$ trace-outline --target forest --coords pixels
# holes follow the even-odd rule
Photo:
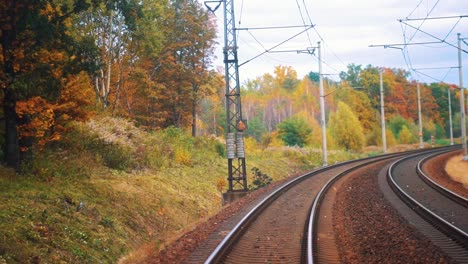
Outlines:
[[[0,263],[100,263],[105,262],[136,263],[138,258],[155,255],[166,245],[199,222],[219,211],[221,194],[226,188],[226,152],[224,139],[226,124],[224,70],[215,64],[217,37],[215,17],[197,0],[70,0],[18,1],[8,0],[0,2],[0,157],[3,161],[0,172]],[[461,137],[460,90],[457,85],[445,83],[416,83],[408,71],[378,66],[349,64],[337,79],[324,78],[327,139],[331,163],[382,153],[380,118],[380,70],[383,78],[387,143],[395,151],[417,147],[418,137],[417,85],[421,89],[423,140],[429,144],[433,135],[437,145],[450,144],[449,94],[452,102],[453,137]],[[241,91],[243,116],[247,121],[245,145],[248,171],[274,181],[295,175],[322,165],[319,96],[319,74],[313,71],[300,77],[291,65],[270,65],[274,71],[252,79],[242,79]],[[249,177],[249,190],[260,188]]]
[[[72,121],[85,121],[97,113],[133,120],[139,127],[149,130],[165,129],[172,126],[190,131],[192,136],[211,135],[222,136],[225,122],[222,74],[213,68],[216,33],[214,18],[201,4],[192,0],[151,0],[139,1],[125,0],[103,1],[78,0],[74,1],[3,1],[1,8],[1,52],[0,56],[2,93],[2,155],[6,165],[19,170],[23,161],[31,158],[52,142],[59,141]],[[318,119],[318,74],[313,72],[303,77],[298,76],[292,66],[275,66],[274,72],[242,83],[242,97],[244,114],[250,124],[246,135],[266,144],[278,137],[286,145],[307,145],[319,147],[320,137]],[[379,76],[377,67],[349,64],[347,72],[340,73],[340,81],[325,79],[327,123],[331,147],[358,150],[367,145],[379,145]],[[388,139],[390,145],[399,143],[406,144],[414,143],[418,133],[415,123],[418,119],[417,109],[416,84],[406,70],[384,68],[383,72],[385,97],[386,120],[389,124]],[[421,84],[424,140],[428,140],[431,135],[439,139],[449,137],[447,90],[451,92],[455,138],[460,134],[459,110],[457,85],[443,83]]]

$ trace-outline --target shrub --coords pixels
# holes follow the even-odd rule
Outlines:
[[[256,190],[260,188],[264,187],[268,185],[272,182],[272,178],[266,174],[262,173],[259,168],[255,167],[254,166],[251,170],[253,174],[253,178],[252,185],[249,186],[249,189],[252,190]]]
[[[225,145],[221,144],[223,143],[217,142],[216,142],[214,146],[215,147],[215,151],[217,152],[220,157],[225,158],[226,158],[226,150]]]

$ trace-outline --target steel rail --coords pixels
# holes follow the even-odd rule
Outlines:
[[[413,152],[422,153],[420,152],[427,153],[428,151],[427,149],[420,149],[408,152],[390,153],[392,154],[381,155],[381,159],[371,161],[361,164],[357,165],[342,172],[336,175],[329,180],[321,189],[315,198],[312,206],[310,210],[310,214],[307,229],[307,261],[309,264],[313,264],[315,255],[314,253],[315,249],[315,245],[314,240],[315,240],[316,228],[315,228],[319,214],[321,202],[323,201],[328,190],[332,187],[334,183],[342,177],[358,169],[369,165],[373,163],[393,158],[404,155],[409,155]],[[433,151],[433,149],[429,150],[429,151]]]
[[[265,208],[285,191],[302,181],[328,170],[354,163],[381,157],[383,159],[388,156],[402,155],[414,152],[419,152],[422,150],[421,149],[404,152],[393,153],[352,160],[346,161],[317,169],[306,173],[293,179],[281,186],[259,202],[256,206],[249,211],[224,238],[205,261],[204,264],[218,263],[224,256],[229,247],[234,243],[233,240],[242,233],[247,225],[254,220],[255,217],[262,212]]]
[[[429,209],[419,202],[409,194],[402,189],[395,180],[392,172],[396,166],[405,161],[411,158],[416,157],[423,154],[416,154],[398,160],[390,165],[387,174],[387,180],[394,191],[397,195],[415,211],[419,214],[424,218],[436,228],[442,231],[447,235],[453,238],[457,241],[461,242],[464,247],[468,247],[468,233],[454,225]]]
[[[215,263],[221,258],[223,254],[232,243],[233,238],[241,232],[243,228],[248,222],[253,220],[252,218],[257,214],[261,212],[267,205],[275,200],[280,193],[285,191],[304,180],[308,178],[331,169],[357,162],[369,159],[374,159],[379,156],[373,156],[360,159],[347,161],[320,168],[306,173],[294,179],[293,179],[277,189],[261,201],[242,218],[238,223],[226,236],[218,245],[204,263],[206,264]],[[381,156],[391,155],[395,155],[396,153],[386,154]]]
[[[462,205],[463,206],[468,207],[468,198],[460,195],[447,188],[444,187],[429,177],[422,169],[423,164],[429,160],[430,159],[440,154],[435,154],[427,157],[419,161],[417,167],[417,172],[420,177],[430,186],[434,189],[446,196],[448,198]],[[446,151],[449,152],[451,151]]]
[[[266,197],[263,199],[253,208],[237,223],[217,246],[215,249],[204,262],[205,264],[216,263],[220,262],[225,257],[226,253],[233,244],[237,242],[233,241],[238,238],[246,229],[247,226],[254,221],[257,216],[283,193],[299,183],[309,178],[332,169],[347,165],[372,159],[382,160],[386,157],[401,155],[408,155],[412,153],[420,153],[421,149],[420,149],[403,152],[391,153],[347,161],[316,169],[303,174],[279,187]],[[443,147],[430,149],[430,151],[434,151]],[[425,149],[421,151],[428,151]],[[306,222],[304,229],[307,225]]]

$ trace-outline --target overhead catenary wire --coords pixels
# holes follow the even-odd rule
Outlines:
[[[445,45],[443,46],[433,46],[423,45],[424,47],[433,48],[443,48],[448,46],[458,48],[454,45],[448,42],[447,43],[447,39],[457,27],[462,19],[468,17],[468,15],[455,15],[439,16],[431,17],[430,14],[434,11],[438,4],[439,4],[440,0],[437,0],[434,5],[432,5],[429,12],[426,12],[426,16],[421,18],[410,18],[413,14],[419,7],[423,2],[423,0],[421,0],[415,8],[410,13],[405,19],[398,20],[401,24],[404,42],[409,45],[412,42],[414,36],[419,32],[436,39]],[[430,20],[439,20],[442,19],[458,19],[451,27],[447,34],[445,34],[443,38],[439,38],[434,35],[427,32],[421,28],[425,21]],[[406,65],[410,73],[413,72],[419,76],[423,75],[432,79],[436,81],[442,81],[446,79],[452,69],[449,69],[442,79],[442,80],[433,77],[425,73],[417,72],[413,71],[414,68],[412,64],[412,60],[410,56],[410,50],[408,45],[405,45],[402,50],[402,54]],[[416,29],[411,38],[407,38],[406,32],[407,28]],[[419,21],[422,20],[422,23],[417,27],[405,22],[414,21]],[[428,5],[427,9],[429,10],[429,1],[427,1]],[[459,49],[466,53],[467,50]]]
[[[300,16],[304,25],[306,25],[306,22],[302,13],[302,11],[299,3],[298,0],[296,0],[296,2]],[[312,43],[309,32],[307,30],[306,34],[310,44],[312,45]]]
[[[457,49],[459,49],[456,45],[453,44],[448,42],[445,40],[438,37],[423,30],[415,28],[415,27],[405,22],[406,21],[399,20],[399,22],[404,23],[406,25],[415,29],[417,29],[417,31],[421,32],[427,35],[444,43]],[[459,50],[463,51],[464,53],[468,53],[466,50],[462,49]]]
[[[347,66],[343,61],[331,48],[327,43],[322,36],[318,31],[317,27],[314,27],[313,30],[314,30],[321,41],[327,48],[338,61],[346,68],[347,68]],[[313,24],[311,17],[306,4],[305,1],[306,0],[302,0],[306,14],[310,24]],[[328,65],[330,64],[325,63],[323,59],[322,60],[322,61],[325,65],[329,67],[333,70],[337,72],[341,72]]]
[[[414,33],[409,39],[407,42],[406,30],[406,27],[404,29],[402,25],[402,27],[404,42],[406,44],[410,43],[413,39],[424,23],[438,4],[440,0],[437,0],[437,1],[433,6],[430,11],[426,14],[425,18],[421,19],[422,21]],[[410,72],[413,67],[410,55],[409,54],[409,50],[407,45],[405,45],[401,51],[404,58],[405,63],[408,68],[409,72]],[[421,0],[418,4],[410,13],[407,17],[406,19],[410,19],[409,18],[419,7],[423,1],[424,0]],[[409,26],[406,22],[405,24],[407,26]],[[401,24],[402,20],[400,20]]]
[[[293,39],[302,34],[306,31],[313,27],[314,26],[310,26],[305,29],[294,35],[274,46],[251,58],[240,64],[239,65],[238,67],[240,67],[253,60],[276,48]]]
[[[292,63],[296,62],[294,60],[290,61],[280,60],[276,58],[272,57],[274,56],[269,56],[266,54],[263,56],[267,57],[267,58],[280,63]],[[259,50],[258,47],[256,47],[252,45],[248,42],[244,40],[240,39],[239,41],[252,48],[258,51],[258,52],[262,52],[262,50]]]
[[[449,67],[434,67],[422,68],[412,69],[416,71],[417,71],[422,74],[426,76],[431,78],[432,79],[440,82],[444,82],[449,73],[454,69],[458,69],[460,67],[456,66],[451,66]],[[420,71],[425,70],[440,70],[442,69],[448,69],[448,70],[442,79],[439,79],[441,80],[432,77],[427,74],[424,74]]]
[[[417,10],[424,0],[420,0],[420,1],[415,8],[411,11],[407,17],[409,17]]]
[[[468,15],[459,15],[455,16],[444,16],[434,17],[416,18],[407,18],[401,20],[408,21],[427,20],[431,20],[448,19],[460,18],[464,18],[468,17]]]
[[[427,74],[424,73],[416,69],[412,69],[412,71],[413,71],[418,75],[423,75],[439,83],[443,83],[445,81],[436,78]]]
[[[436,2],[431,9],[427,14],[425,18],[423,19],[422,20],[422,21],[414,33],[410,38],[408,42],[411,42],[419,30],[422,26],[433,11],[440,1],[441,0],[437,0]]]

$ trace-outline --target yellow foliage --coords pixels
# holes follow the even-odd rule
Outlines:
[[[182,147],[178,147],[175,151],[175,161],[179,164],[189,166],[192,164],[190,152]]]
[[[216,187],[219,192],[221,192],[226,188],[227,184],[227,180],[223,177],[218,177],[216,183]]]
[[[248,137],[244,138],[244,145],[247,152],[248,153],[253,152],[259,149],[259,147],[257,141],[252,137]]]
[[[398,137],[401,144],[409,144],[414,143],[414,137],[411,133],[407,126],[405,125],[404,125],[401,130]]]
[[[268,146],[271,147],[279,147],[284,146],[284,144],[283,140],[280,139],[277,133],[278,132],[275,132],[271,133],[271,141]]]
[[[395,135],[393,133],[390,129],[386,128],[386,142],[388,147],[389,147],[397,145],[397,141]]]

